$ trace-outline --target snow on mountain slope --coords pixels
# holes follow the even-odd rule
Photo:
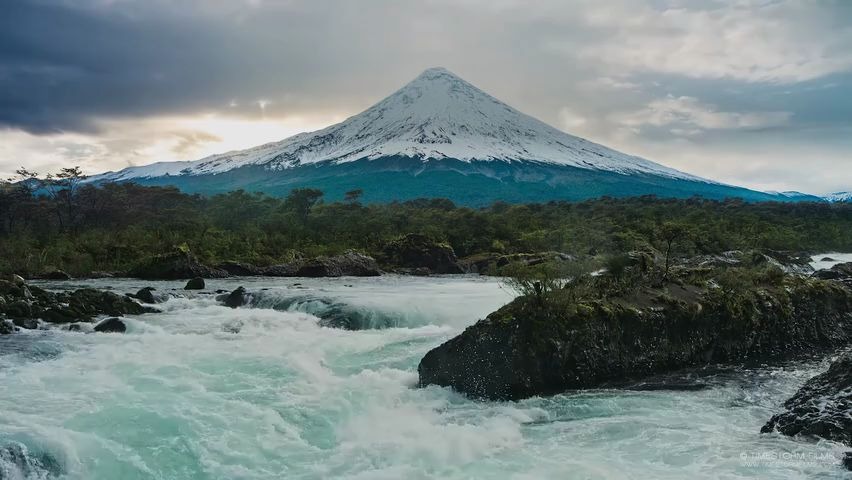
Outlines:
[[[442,68],[433,68],[425,71],[407,85],[367,110],[340,123],[315,132],[299,134],[284,140],[244,150],[211,156],[194,162],[165,162],[130,168],[97,176],[92,180],[117,180],[175,175],[217,174],[248,165],[261,165],[271,170],[282,170],[296,166],[327,161],[336,163],[393,156],[409,157],[421,159],[455,159],[465,161],[531,161],[627,174],[645,173],[678,179],[711,182],[641,158],[624,154],[578,137],[567,134],[510,107]]]
[[[824,197],[828,202],[835,203],[839,203],[852,202],[852,192],[837,192],[828,195]]]

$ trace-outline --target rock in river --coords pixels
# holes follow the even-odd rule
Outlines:
[[[126,325],[121,319],[117,318],[110,318],[101,322],[94,327],[94,331],[104,333],[122,333],[126,332]]]
[[[828,371],[811,379],[792,397],[784,403],[785,412],[774,415],[760,432],[765,433],[776,431],[789,436],[806,436],[823,438],[852,446],[852,382],[852,353],[846,353],[833,363]]]
[[[418,368],[421,385],[449,386],[470,396],[492,399],[516,399],[574,389],[594,388],[608,382],[644,377],[683,368],[714,364],[780,360],[832,349],[848,344],[852,338],[852,291],[839,284],[789,275],[778,285],[759,284],[730,290],[726,287],[719,287],[715,279],[702,280],[701,286],[689,284],[646,285],[628,293],[575,301],[545,302],[529,297],[520,297],[426,354]],[[730,279],[733,273],[721,270],[717,281],[735,285],[742,279]],[[742,273],[743,278],[752,278],[750,273]]]
[[[155,288],[149,286],[141,289],[135,294],[127,294],[129,297],[137,299],[144,303],[151,304],[160,303],[161,299],[154,294]]]
[[[184,288],[186,290],[203,290],[205,287],[205,282],[203,278],[199,277],[196,277],[189,280],[186,284]]]
[[[223,294],[216,297],[217,301],[221,302],[226,306],[233,308],[237,308],[246,305],[249,300],[249,295],[244,287],[241,286],[227,294]]]

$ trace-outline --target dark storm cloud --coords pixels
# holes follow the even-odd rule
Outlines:
[[[9,0],[0,21],[0,124],[39,133],[61,130],[91,130],[93,118],[222,109],[232,101],[247,113],[256,113],[256,100],[267,98],[273,111],[362,107],[395,88],[435,62],[468,69],[473,79],[498,76],[506,91],[523,91],[531,75],[553,76],[551,72],[525,57],[536,48],[536,38],[511,29],[498,36],[500,25],[493,23],[484,29],[475,22],[494,14],[477,15],[468,8],[433,2],[410,8],[398,2],[277,2],[272,4],[191,2],[72,2]],[[511,69],[499,64],[513,58]],[[452,15],[452,8],[466,15]]]
[[[209,106],[212,98],[228,92],[226,70],[219,62],[219,56],[233,56],[226,36],[207,25],[149,12],[134,14],[109,8],[83,8],[51,3],[11,0],[0,18],[0,120],[3,124],[36,132],[59,130],[83,130],[91,128],[90,120],[99,116],[142,115]]]

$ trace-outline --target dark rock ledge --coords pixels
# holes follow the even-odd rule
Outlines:
[[[852,352],[846,352],[832,363],[828,371],[811,379],[792,397],[784,403],[785,411],[773,416],[761,430],[762,433],[778,432],[784,435],[827,439],[852,447]],[[852,471],[852,453],[848,453],[842,464]]]
[[[678,268],[679,277],[663,283],[641,281],[610,296],[597,294],[566,301],[544,301],[531,297],[520,297],[426,354],[418,366],[420,384],[447,386],[474,397],[508,400],[602,386],[609,382],[641,378],[685,368],[719,364],[778,361],[836,349],[852,341],[852,292],[842,284],[786,274],[777,269],[768,269],[759,275],[748,269],[703,267],[697,270]],[[597,292],[614,281],[603,276],[592,282],[591,291]]]

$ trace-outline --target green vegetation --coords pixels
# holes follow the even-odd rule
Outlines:
[[[297,188],[284,199],[240,191],[208,197],[185,194],[171,187],[145,187],[129,183],[94,186],[80,182],[79,170],[67,169],[51,177],[38,179],[36,175],[22,170],[14,182],[0,183],[0,271],[30,275],[58,268],[76,275],[97,271],[125,271],[144,257],[169,252],[182,245],[207,263],[231,260],[263,265],[287,262],[299,255],[335,255],[352,248],[376,256],[384,245],[405,233],[419,233],[452,246],[459,258],[482,253],[504,254],[555,251],[582,255],[654,250],[675,255],[721,252],[736,249],[763,249],[817,251],[852,251],[852,206],[803,203],[746,203],[738,200],[660,199],[654,197],[517,205],[498,202],[486,208],[458,207],[446,199],[423,199],[383,204],[362,204],[363,191],[353,190],[341,202],[324,202],[321,190]],[[624,259],[608,256],[606,261],[615,264]]]

